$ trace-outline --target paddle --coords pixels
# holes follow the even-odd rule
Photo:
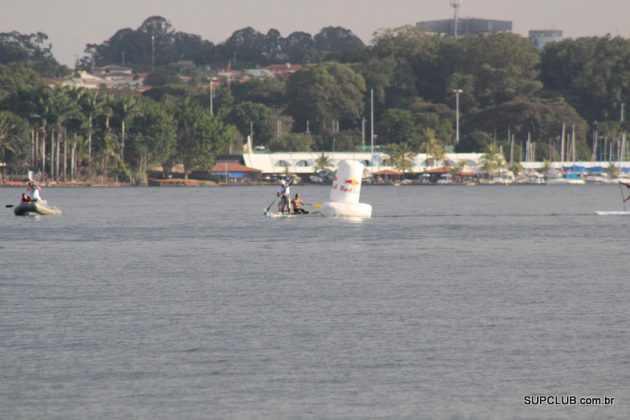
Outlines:
[[[266,209],[264,212],[264,215],[266,215],[270,212],[269,211],[274,204],[280,196],[290,186],[293,182],[293,180],[291,180],[280,192],[280,194],[276,196],[272,202]]]
[[[4,207],[8,208],[12,208],[15,206],[13,204],[9,204]]]
[[[308,205],[319,209],[320,207],[321,209],[321,204],[317,203],[312,204],[308,203],[303,203],[306,205]]]
[[[630,184],[629,184],[619,181],[619,188],[622,200],[623,208],[625,212],[626,210],[626,202],[630,199],[630,195],[629,194],[626,198],[623,192],[622,185],[630,189]]]

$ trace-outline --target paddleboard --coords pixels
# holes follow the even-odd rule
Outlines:
[[[268,212],[264,215],[271,218],[284,218],[303,217],[316,216],[320,216],[320,212],[311,212],[307,214],[283,214],[279,212]]]
[[[289,218],[294,217],[297,215],[289,214],[284,214],[277,212],[268,212],[265,214],[267,217],[274,218]]]
[[[630,216],[630,211],[596,211],[596,214],[600,216]]]

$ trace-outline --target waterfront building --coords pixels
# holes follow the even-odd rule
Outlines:
[[[243,155],[243,163],[248,167],[255,168],[268,175],[289,173],[300,175],[310,175],[318,172],[317,161],[323,153],[330,163],[329,170],[334,171],[342,160],[357,160],[365,166],[366,176],[384,170],[397,170],[387,163],[388,155],[380,152],[372,154],[368,152],[280,152],[276,153],[246,152]],[[472,166],[477,166],[484,153],[447,153],[444,162],[433,162],[428,155],[419,152],[411,162],[413,174],[422,173],[436,165],[452,167],[463,163]]]
[[[285,77],[290,75],[301,70],[303,66],[296,64],[284,63],[286,64],[274,64],[266,66],[265,69],[270,72],[276,77]]]

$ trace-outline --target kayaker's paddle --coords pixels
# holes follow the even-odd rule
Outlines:
[[[4,207],[8,208],[12,208],[15,206],[13,204],[9,204]]]
[[[269,211],[274,204],[280,196],[290,186],[293,182],[293,180],[292,180],[280,191],[280,195],[277,195],[272,202],[267,208],[264,212],[264,215],[266,215],[270,212]]]

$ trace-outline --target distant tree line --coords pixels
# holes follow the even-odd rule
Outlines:
[[[269,30],[267,34],[263,34],[249,27],[235,31],[225,42],[215,45],[197,35],[176,31],[169,21],[159,16],[154,16],[147,19],[136,29],[127,28],[119,30],[109,39],[101,44],[88,44],[80,64],[83,69],[88,70],[94,65],[99,66],[110,64],[126,65],[138,70],[151,70],[156,67],[174,64],[180,61],[192,61],[198,66],[244,68],[249,68],[261,65],[290,62],[295,63],[313,63],[353,56],[365,49],[364,43],[349,30],[337,27],[324,28],[314,36],[305,32],[294,32],[284,39],[276,29]]]
[[[450,146],[461,152],[511,153],[517,162],[524,159],[524,145],[528,138],[537,145],[536,160],[558,160],[562,132],[576,139],[574,152],[577,160],[612,159],[621,136],[630,127],[621,114],[630,90],[630,41],[619,37],[590,37],[551,43],[540,53],[520,35],[505,33],[455,39],[430,35],[412,26],[377,32],[368,47],[349,31],[341,28],[325,28],[313,37],[300,31],[283,38],[273,29],[265,35],[248,28],[237,31],[222,44],[215,45],[196,36],[175,31],[164,17],[150,17],[136,30],[122,29],[101,45],[88,45],[81,66],[116,64],[124,63],[137,69],[153,69],[148,78],[154,87],[141,95],[129,92],[87,91],[45,86],[40,77],[65,73],[52,56],[45,35],[0,34],[0,160],[7,161],[16,172],[33,166],[56,178],[101,176],[142,182],[146,167],[156,163],[167,169],[180,162],[189,171],[209,168],[217,153],[239,152],[246,136],[252,136],[254,144],[276,151],[334,151],[356,150],[369,142],[370,90],[374,89],[376,145],[386,146],[394,162],[411,153],[427,152],[436,162]],[[206,87],[213,68],[230,65],[245,68],[288,61],[305,66],[301,71],[284,78],[254,78],[242,83],[224,83],[212,93]],[[455,144],[455,90],[460,91],[461,134],[459,144]],[[192,61],[194,66],[182,66],[180,61]],[[186,83],[178,76],[189,75]]]

